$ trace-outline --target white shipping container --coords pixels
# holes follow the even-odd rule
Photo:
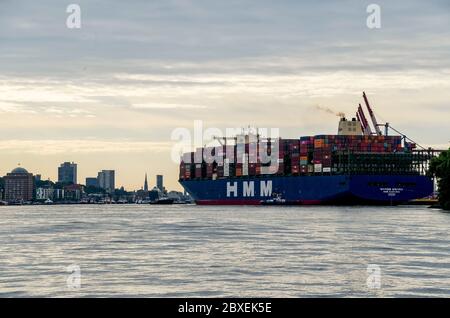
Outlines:
[[[244,159],[243,161],[242,168],[243,166],[242,174],[243,176],[247,176],[248,174],[248,154],[246,154],[243,159]]]
[[[197,148],[194,155],[194,162],[197,163],[201,163],[203,160],[203,148]]]
[[[314,164],[314,171],[315,173],[319,173],[322,172],[322,164]]]
[[[229,160],[228,162],[226,158],[224,165],[224,175],[225,177],[229,177],[230,173]]]
[[[240,163],[248,162],[248,154],[238,154],[237,157],[237,162]]]
[[[191,153],[184,153],[182,157],[182,161],[185,163],[191,163]]]

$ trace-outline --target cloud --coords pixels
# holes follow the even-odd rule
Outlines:
[[[250,62],[262,58],[278,60],[287,57],[296,57],[302,61],[301,68],[310,70],[355,68],[375,70],[395,68],[411,68],[438,69],[449,62],[450,34],[449,4],[442,0],[422,1],[378,1],[382,9],[382,29],[375,31],[366,28],[367,4],[350,0],[321,2],[299,1],[191,1],[135,1],[132,5],[118,1],[79,1],[82,11],[82,29],[73,31],[66,28],[64,24],[66,16],[65,5],[55,5],[53,1],[45,0],[35,4],[19,0],[3,3],[0,15],[0,37],[3,43],[0,64],[3,73],[14,74],[57,74],[75,78],[80,77],[84,79],[111,71],[129,70],[135,73],[146,68],[153,62],[165,61],[168,66],[173,62],[207,62],[216,63],[214,71],[221,67],[219,62],[245,58]],[[243,73],[249,69],[244,65]]]
[[[206,106],[198,105],[187,104],[183,104],[165,103],[166,104],[159,103],[161,104],[153,103],[140,103],[138,104],[134,104],[133,103],[132,108],[141,109],[195,109],[206,108]]]
[[[15,102],[5,101],[0,100],[0,114],[3,113],[36,113],[33,111],[28,109],[21,104]]]
[[[151,142],[143,141],[121,140],[89,140],[73,139],[71,140],[0,140],[0,151],[15,154],[39,154],[44,155],[67,154],[67,155],[74,154],[124,153],[134,153],[132,154],[151,152],[161,152],[171,150],[172,143],[168,142]]]
[[[368,90],[375,92],[383,90],[418,90],[432,88],[448,89],[450,85],[450,64],[448,68],[443,67],[439,72],[430,70],[382,71],[371,73],[355,70],[332,72],[304,72],[300,74],[276,74],[263,72],[264,67],[257,73],[248,72],[242,75],[238,71],[239,67],[233,72],[207,74],[185,74],[182,69],[179,74],[121,74],[108,79],[93,79],[88,82],[73,83],[64,79],[57,80],[47,79],[20,82],[20,78],[0,77],[0,95],[3,103],[0,111],[21,111],[35,107],[42,111],[49,113],[93,114],[98,108],[113,105],[136,109],[204,109],[213,100],[237,94],[250,96],[255,94],[288,98],[305,97],[311,98],[318,97],[336,96]],[[203,64],[199,63],[196,68],[201,68]],[[295,67],[294,63],[286,62]]]

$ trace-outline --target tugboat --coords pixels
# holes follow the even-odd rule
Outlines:
[[[275,193],[273,193],[273,197],[270,199],[265,200],[261,200],[261,205],[289,205],[289,202],[282,198],[281,194]]]
[[[166,197],[162,197],[157,199],[156,200],[151,202],[150,204],[161,205],[170,205],[174,203],[174,199],[173,199]]]

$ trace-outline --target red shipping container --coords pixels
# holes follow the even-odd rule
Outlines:
[[[269,169],[270,173],[271,174],[275,174],[280,175],[284,174],[284,163],[280,162],[277,167],[277,165],[271,165]]]
[[[224,169],[223,165],[221,166],[217,166],[216,172],[218,177],[223,177],[224,175]]]
[[[285,172],[285,164],[283,163],[279,163],[278,166],[278,174],[284,174]]]
[[[208,163],[210,164],[206,164],[206,176],[207,178],[211,178],[214,171],[214,168],[212,163]]]
[[[308,170],[307,165],[301,165],[300,168],[300,173],[305,174],[309,171]]]
[[[260,175],[261,173],[261,164],[258,163],[256,166],[256,175]]]
[[[198,178],[202,178],[202,169],[200,168],[196,168],[195,171],[195,177]]]

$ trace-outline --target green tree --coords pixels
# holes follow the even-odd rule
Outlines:
[[[54,185],[54,183],[52,181],[48,180],[35,180],[35,184],[36,188],[39,187],[53,187]]]
[[[434,157],[430,164],[430,173],[434,175],[434,176],[438,178],[439,196],[439,203],[443,209],[450,210],[450,148],[448,151],[444,151],[438,157]]]

